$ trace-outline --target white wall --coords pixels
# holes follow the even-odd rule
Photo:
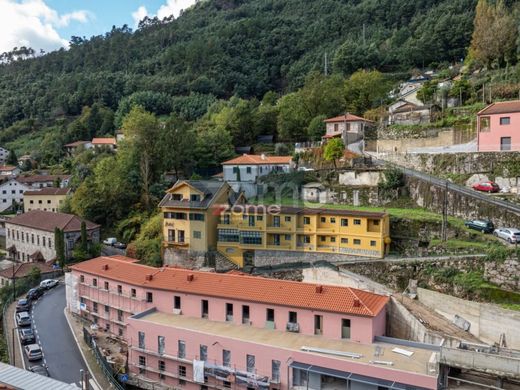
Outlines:
[[[12,206],[14,200],[18,203],[23,203],[23,193],[31,188],[25,185],[20,183],[16,180],[9,180],[0,186],[0,211],[4,211]]]

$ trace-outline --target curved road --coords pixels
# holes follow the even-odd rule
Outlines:
[[[70,329],[64,314],[64,309],[66,305],[65,292],[65,286],[61,283],[56,287],[48,291],[37,301],[33,303],[32,315],[33,317],[33,327],[37,336],[37,340],[42,348],[44,356],[44,363],[47,364],[49,373],[52,378],[68,383],[74,383],[80,387],[80,369],[87,370],[81,354]],[[26,359],[26,364],[28,369],[30,365],[42,362],[28,363]]]

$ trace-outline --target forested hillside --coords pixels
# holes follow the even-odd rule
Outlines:
[[[444,61],[461,61],[471,37],[476,0],[307,0],[303,4],[301,0],[210,0],[201,2],[175,20],[146,20],[134,33],[128,27],[116,28],[104,35],[85,39],[73,36],[70,49],[57,51],[40,57],[6,63],[0,66],[0,128],[6,128],[18,121],[31,118],[37,122],[24,123],[17,129],[0,135],[0,142],[11,141],[21,133],[33,131],[35,126],[54,123],[55,118],[78,116],[84,107],[98,103],[115,112],[122,98],[143,91],[151,92],[146,98],[158,105],[157,114],[177,112],[190,121],[201,116],[215,98],[228,98],[234,95],[245,98],[262,97],[267,91],[286,92],[302,86],[306,75],[313,69],[323,69],[325,52],[329,59],[329,70],[347,75],[360,68],[378,68],[383,71],[393,72]],[[8,53],[1,57],[5,61],[12,57]]]

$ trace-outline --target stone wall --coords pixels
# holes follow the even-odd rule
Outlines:
[[[172,266],[176,266],[191,269],[198,269],[206,266],[206,254],[202,252],[197,252],[179,249],[169,248],[165,248],[163,252],[163,265]]]
[[[344,255],[345,254],[325,253],[319,253],[295,251],[256,250],[255,249],[253,258],[255,267],[276,267],[282,265],[291,264],[314,263],[324,261],[331,263],[335,263],[349,261],[367,261],[367,257]]]
[[[368,186],[377,187],[381,177],[383,170],[370,170],[364,171],[354,170],[350,170],[339,173],[338,181],[340,185],[351,186]]]
[[[500,286],[505,289],[516,292],[520,291],[520,263],[518,260],[508,259],[502,263],[498,262],[486,262],[484,265],[484,277],[490,282]]]
[[[418,288],[418,298],[420,302],[434,310],[452,322],[455,315],[459,315],[471,323],[469,332],[484,341],[491,344],[499,342],[501,334],[504,334],[508,348],[520,349],[520,337],[518,337],[518,332],[520,328],[520,311],[515,311],[503,309],[496,305],[474,302],[461,299],[448,295],[420,288]]]

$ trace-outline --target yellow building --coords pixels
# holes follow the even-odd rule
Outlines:
[[[383,258],[388,251],[390,242],[389,231],[389,215],[382,212],[369,212],[353,210],[343,210],[249,205],[245,206],[236,206],[222,213],[218,228],[217,250],[240,267],[244,267],[244,253],[254,250],[265,250],[330,253]]]
[[[227,183],[220,181],[192,181],[186,180],[177,182],[173,187],[169,189],[159,205],[163,213],[163,245],[165,249],[183,249],[197,253],[202,253],[216,249],[217,237],[217,226],[219,222],[219,215],[221,208],[235,203],[238,199],[236,194]]]
[[[33,210],[40,210],[45,211],[58,212],[66,199],[70,194],[70,188],[65,188],[45,187],[38,190],[24,191],[24,213]]]

